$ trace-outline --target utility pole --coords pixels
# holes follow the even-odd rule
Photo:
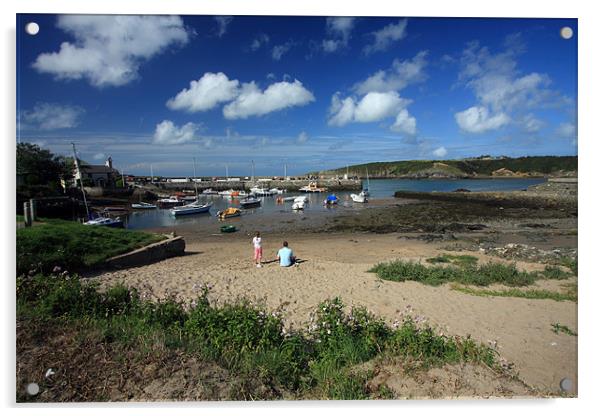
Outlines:
[[[154,177],[153,170],[153,166],[151,163],[150,167],[151,175],[151,184],[154,184]]]
[[[252,173],[251,182],[254,183],[255,181],[255,165],[253,159],[252,162]]]
[[[82,193],[85,206],[86,214],[86,215],[88,219],[90,218],[89,213],[86,197],[86,196],[83,184],[83,180],[80,169],[76,150],[75,143],[72,142],[74,161],[76,169],[77,176],[79,176],[80,186]]]

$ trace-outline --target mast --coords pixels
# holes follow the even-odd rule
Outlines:
[[[153,170],[153,166],[151,163],[150,167],[151,175],[151,184],[154,184],[154,177]]]
[[[252,171],[251,182],[254,183],[255,181],[255,165],[253,159],[252,162]]]
[[[366,172],[367,186],[368,191],[369,189],[369,181],[368,170],[366,166]]]
[[[284,180],[286,180],[287,174],[287,165],[288,164],[284,163]]]
[[[86,211],[86,214],[88,219],[90,218],[85,192],[83,185],[83,180],[80,169],[75,146],[75,143],[72,142],[73,151],[74,157],[74,161],[76,169],[77,175],[79,176],[80,186],[82,193]]]
[[[198,191],[196,177],[196,159],[197,158],[193,157],[193,170],[194,178],[193,178],[195,189],[195,194],[198,201]]]
[[[226,173],[226,179],[229,179],[228,168],[228,164],[225,165]]]

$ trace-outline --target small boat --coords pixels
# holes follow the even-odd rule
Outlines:
[[[300,210],[304,210],[305,203],[302,201],[295,201],[292,205],[291,209],[296,211]]]
[[[317,193],[326,192],[327,190],[326,188],[318,187],[316,182],[310,182],[309,185],[304,186],[299,189],[299,191],[309,193]]]
[[[218,192],[218,195],[223,196],[231,196],[232,192],[234,192],[234,190],[232,189],[228,190]]]
[[[168,197],[170,198],[162,198],[157,200],[157,202],[161,205],[165,206],[166,205],[179,205],[183,204],[183,201],[182,201],[177,198],[173,196]]]
[[[263,188],[254,187],[250,189],[251,193],[257,196],[271,196],[275,194],[276,193],[271,190],[270,190]]]
[[[273,188],[268,191],[272,193],[273,194],[281,194],[285,193],[285,190],[277,188]]]
[[[120,218],[98,217],[85,222],[84,221],[84,225],[95,226],[103,226],[115,228],[124,228],[124,223]]]
[[[177,216],[197,214],[209,212],[209,210],[213,203],[202,204],[198,202],[194,203],[188,204],[183,206],[177,207],[172,208],[170,211],[172,215]]]
[[[282,201],[284,202],[288,202],[293,201],[299,197],[296,196],[293,196],[289,197],[281,197]],[[308,198],[304,196],[303,196],[302,198]]]
[[[240,201],[240,204],[242,208],[248,208],[257,207],[261,205],[261,200],[256,198],[247,198]]]
[[[233,191],[230,195],[231,198],[244,198],[248,196],[248,194],[243,190],[239,191]]]
[[[241,215],[241,210],[237,208],[231,207],[230,207],[226,209],[217,213],[217,215],[220,219],[224,219],[239,216]]]
[[[108,213],[117,212],[122,213],[127,211],[128,210],[124,207],[120,206],[111,206],[109,207],[105,207],[103,210],[103,212]]]
[[[209,188],[202,191],[202,194],[209,195],[217,195],[218,193],[219,192],[212,190],[214,189]]]
[[[223,233],[231,233],[237,231],[236,227],[232,225],[225,225],[220,227],[220,231]]]
[[[133,209],[156,209],[157,207],[157,205],[152,204],[144,202],[140,201],[142,202],[130,204]]]
[[[188,195],[180,197],[181,200],[186,201],[197,201],[197,196],[195,195]]]
[[[309,203],[309,197],[307,196],[296,196],[298,197],[293,197],[293,202],[296,202]],[[284,199],[287,200],[287,198]]]
[[[355,202],[360,203],[364,203],[368,202],[367,196],[365,195],[363,191],[358,194],[351,194],[350,196],[354,203]]]
[[[324,204],[327,205],[334,205],[338,203],[338,199],[335,194],[331,194],[324,200]]]

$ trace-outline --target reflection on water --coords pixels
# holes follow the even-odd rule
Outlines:
[[[395,191],[401,190],[420,191],[432,191],[447,192],[462,188],[472,191],[508,191],[525,189],[529,186],[544,182],[546,179],[528,179],[494,179],[472,180],[369,180],[370,199],[392,198]],[[356,209],[360,209],[363,204],[354,204],[349,197],[352,192],[336,192],[339,199],[339,206],[327,207],[322,203],[328,194],[302,194],[309,197],[309,203],[305,205],[305,210],[297,213],[291,209],[292,201],[281,204],[276,203],[276,196],[259,198],[262,202],[260,207],[242,210],[243,216],[228,219],[228,224],[242,224],[251,217],[266,224],[268,218],[272,218],[276,221],[299,218],[303,219],[326,215],[335,215],[342,210],[346,211]],[[200,226],[220,223],[215,216],[217,212],[228,207],[240,207],[238,199],[227,198],[216,195],[201,196],[201,201],[211,201],[213,205],[209,213],[178,217],[171,216],[169,209],[143,210],[131,213],[126,219],[127,228],[134,229],[177,226]],[[299,194],[294,192],[282,195],[287,197]]]

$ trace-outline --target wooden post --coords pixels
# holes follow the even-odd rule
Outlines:
[[[31,221],[32,223],[36,221],[37,219],[37,205],[35,199],[30,199],[30,203]]]
[[[29,227],[32,225],[31,218],[31,213],[30,209],[29,202],[24,202],[24,219],[25,227]]]

